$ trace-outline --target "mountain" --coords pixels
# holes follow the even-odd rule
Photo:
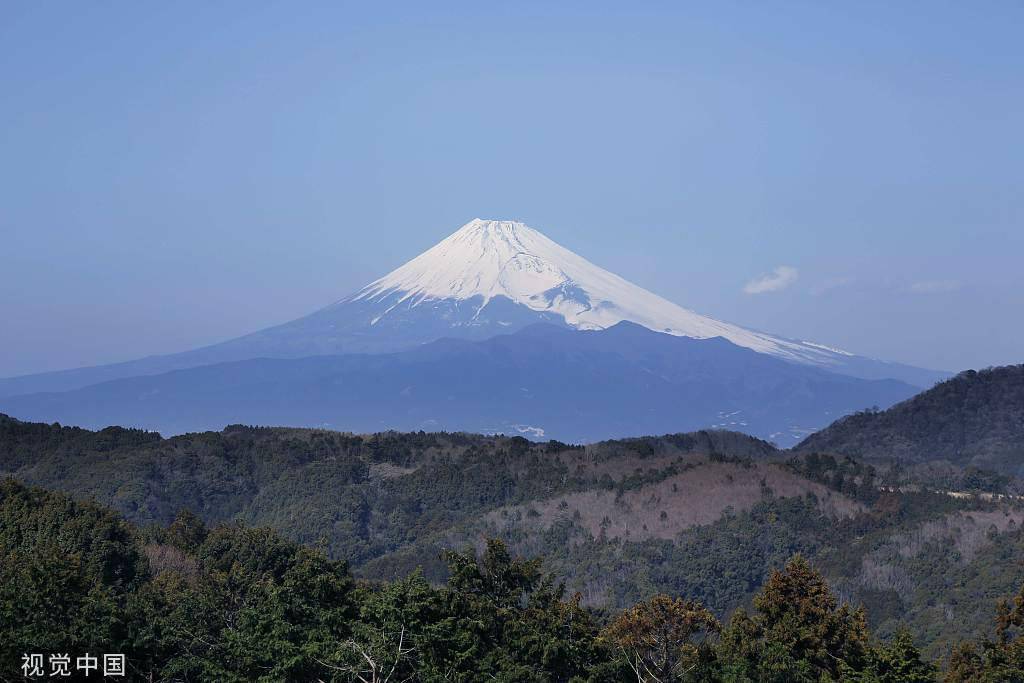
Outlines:
[[[703,339],[720,337],[742,347],[773,357],[865,379],[897,379],[924,389],[949,374],[870,359],[816,343],[791,340],[739,327],[694,313],[606,271],[520,222],[475,219],[424,253],[352,295],[300,319],[211,346],[180,353],[103,366],[0,379],[0,396],[75,389],[110,380],[252,358],[290,358],[347,353],[383,353],[411,349],[444,337],[478,340],[515,331],[540,321],[581,330],[599,330],[626,321],[675,336]]]
[[[796,451],[834,453],[858,457],[889,459],[913,463],[946,460],[960,466],[971,465],[984,469],[996,470],[1019,477],[1024,476],[1024,364],[977,371],[967,371],[883,412],[860,412],[844,418],[825,429],[810,436],[797,446]]]
[[[305,357],[301,359],[253,359],[112,381],[64,393],[45,393],[0,399],[0,410],[20,418],[95,427],[118,424],[175,434],[238,423],[320,427],[358,431],[442,429],[451,431],[496,432],[578,441],[705,428],[731,428],[788,445],[846,413],[872,406],[888,406],[917,392],[913,386],[893,380],[862,380],[795,363],[740,347],[722,338],[697,339],[654,332],[633,323],[621,322],[605,330],[576,330],[542,323],[482,341],[443,339],[400,353]]]
[[[1024,512],[1017,506],[927,492],[880,491],[895,483],[861,462],[813,456],[785,460],[771,445],[743,435],[717,431],[622,440],[577,447],[513,437],[429,433],[356,435],[318,430],[242,427],[163,439],[159,435],[113,427],[99,431],[21,422],[0,415],[0,475],[66,492],[87,503],[84,519],[67,499],[42,508],[49,495],[0,480],[0,551],[9,547],[25,561],[0,563],[0,592],[9,589],[0,604],[23,623],[37,615],[62,615],[65,604],[82,604],[83,622],[101,629],[116,621],[95,618],[110,593],[84,589],[73,571],[104,575],[115,587],[132,576],[114,569],[122,540],[137,537],[159,586],[225,587],[224,597],[176,610],[180,598],[156,599],[180,613],[179,628],[158,628],[146,622],[156,595],[145,590],[135,608],[104,609],[101,615],[135,614],[144,630],[118,629],[128,634],[157,632],[160,638],[131,638],[166,649],[168,635],[191,621],[254,629],[245,642],[265,648],[269,633],[293,633],[294,628],[269,628],[266,618],[226,618],[214,609],[263,608],[270,615],[292,614],[280,603],[305,587],[323,596],[323,585],[304,563],[294,564],[266,529],[245,534],[254,544],[234,545],[224,535],[244,533],[238,523],[275,529],[293,541],[313,545],[350,564],[357,576],[374,580],[404,577],[420,566],[429,581],[444,582],[448,575],[441,551],[482,545],[483,539],[501,538],[515,557],[544,557],[544,569],[590,606],[620,609],[659,593],[700,601],[724,621],[737,606],[747,606],[771,571],[799,552],[824,574],[844,600],[865,607],[873,629],[883,639],[905,625],[931,657],[944,657],[957,638],[989,636],[998,598],[1016,593],[1024,580]],[[96,503],[111,506],[146,531],[120,533],[107,514],[96,514]],[[281,592],[267,587],[281,561],[298,572]],[[187,509],[209,524],[227,524],[195,553],[206,532]],[[68,565],[54,580],[43,569],[56,560]],[[202,566],[216,569],[221,580],[197,580]],[[430,629],[450,651],[450,629]],[[191,630],[183,629],[189,654],[197,642]],[[66,630],[67,618],[50,617],[46,623]],[[297,610],[301,623],[317,629],[305,610]],[[223,576],[259,582],[258,591]],[[23,650],[5,641],[15,663]],[[223,670],[194,680],[224,679]],[[479,632],[477,620],[455,620]],[[627,680],[619,675],[591,680]]]

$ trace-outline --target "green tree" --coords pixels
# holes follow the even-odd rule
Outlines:
[[[446,632],[440,594],[423,577],[418,570],[410,577],[379,586],[367,587],[358,591],[356,600],[360,606],[358,618],[354,624],[351,637],[340,644],[328,667],[348,680],[356,680],[362,683],[384,683],[415,680],[417,676],[429,678],[434,674],[443,679],[442,672],[430,671],[430,663],[424,656],[434,643],[442,642],[451,634]]]
[[[579,594],[566,598],[563,586],[541,572],[540,560],[513,558],[502,541],[491,539],[480,557],[473,552],[444,554],[450,569],[450,578],[443,595],[446,617],[442,625],[446,638],[429,644],[424,655],[432,670],[445,673],[449,680],[472,681],[476,680],[565,682],[586,676],[593,665],[609,658],[596,644],[597,627],[591,614],[581,606]]]
[[[170,569],[150,583],[133,604],[139,616],[135,620],[134,640],[153,653],[153,666],[164,678],[190,680],[252,681],[331,679],[330,669],[323,664],[337,650],[337,644],[349,636],[355,612],[351,594],[352,584],[345,563],[328,560],[322,553],[284,540],[269,529],[251,529],[233,525],[214,528],[197,551],[200,573],[195,578]]]
[[[879,683],[934,683],[937,675],[936,667],[932,663],[924,661],[919,650],[916,646],[910,632],[902,627],[894,635],[890,642],[873,647],[868,654],[870,679]]]
[[[195,553],[207,538],[209,532],[203,521],[188,509],[182,509],[167,528],[165,536],[168,544],[186,553]]]
[[[1024,681],[1024,586],[1011,602],[1004,600],[997,605],[995,621],[995,640],[984,639],[979,643],[962,643],[952,650],[945,680],[949,683],[993,683],[1007,681],[1019,682]]]
[[[726,680],[799,681],[839,680],[845,673],[865,671],[868,661],[869,637],[864,611],[839,604],[824,579],[798,554],[790,560],[783,570],[773,572],[754,601],[754,615],[739,610],[733,617],[720,642],[719,654],[724,663],[723,672]]]
[[[148,579],[148,567],[130,526],[112,512],[92,503],[79,503],[62,494],[27,487],[8,479],[0,483],[0,678],[21,677],[16,668],[23,652],[122,652],[128,627],[124,611],[130,594]]]

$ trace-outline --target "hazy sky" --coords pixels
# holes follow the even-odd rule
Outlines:
[[[1008,2],[549,3],[76,3],[0,2],[0,376],[100,363],[192,348],[294,318],[338,299],[429,247],[473,217],[521,219],[598,264],[698,312],[782,335],[818,341],[878,357],[948,370],[1024,361],[1024,3]]]

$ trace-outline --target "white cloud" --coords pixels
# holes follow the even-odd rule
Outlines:
[[[962,286],[960,282],[955,280],[932,280],[928,281],[923,281],[915,282],[910,285],[910,291],[916,293],[927,294],[953,292],[959,290]]]
[[[765,275],[748,282],[744,287],[743,291],[748,294],[758,294],[777,291],[784,289],[794,283],[798,278],[798,273],[797,269],[790,266],[779,266],[774,269],[771,274]]]

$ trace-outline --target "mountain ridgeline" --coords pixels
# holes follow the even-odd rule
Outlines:
[[[857,356],[822,344],[793,340],[747,329],[695,313],[604,270],[520,222],[475,219],[412,260],[356,292],[302,318],[213,345],[176,354],[150,357],[111,365],[0,379],[0,397],[46,392],[62,392],[117,379],[158,374],[206,365],[259,358],[298,358],[321,355],[384,353],[410,350],[442,338],[480,340],[516,331],[540,322],[582,330],[601,330],[626,320],[654,331],[695,339],[723,338],[741,347],[771,357],[865,379],[896,379],[924,389],[948,374]]]
[[[822,344],[771,335],[704,316],[669,301],[599,267],[520,222],[475,219],[407,263],[335,303],[296,320],[207,347],[106,366],[0,379],[0,411],[22,419],[98,428],[117,424],[172,434],[219,429],[235,423],[336,429],[357,432],[438,430],[522,434],[533,438],[580,442],[711,428],[739,430],[787,448],[846,414],[872,407],[886,408],[949,375],[866,358]]]
[[[976,371],[967,371],[885,411],[859,412],[844,418],[803,441],[795,450],[803,452],[831,452],[861,458],[917,463],[945,460],[960,466],[972,465],[983,469],[996,470],[1018,477],[1024,476],[1024,364]]]
[[[788,361],[740,347],[722,338],[697,339],[654,332],[639,325],[622,321],[606,330],[582,331],[542,323],[482,341],[443,339],[406,352],[368,355],[318,356],[299,359],[253,359],[108,382],[69,392],[0,398],[0,409],[19,418],[100,428],[114,423],[172,434],[215,429],[234,423],[321,427],[359,432],[437,430],[516,434],[578,442],[716,427],[738,430],[788,446],[843,415],[872,406],[887,406],[915,394],[916,388],[895,380],[863,380]]]

